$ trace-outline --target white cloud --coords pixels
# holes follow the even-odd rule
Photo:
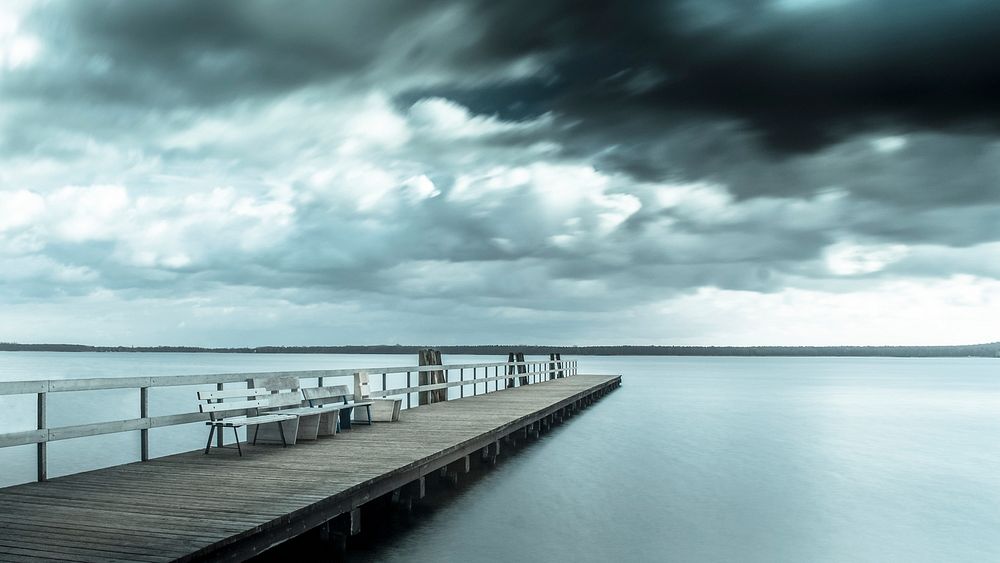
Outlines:
[[[243,195],[232,188],[217,188],[205,193],[194,193],[180,199],[169,195],[131,197],[124,186],[68,186],[45,195],[24,191],[0,194],[5,205],[0,208],[0,231],[19,229],[21,239],[11,237],[5,248],[9,254],[23,254],[49,259],[42,253],[48,245],[69,243],[85,249],[88,243],[101,241],[111,243],[115,249],[109,257],[122,264],[150,268],[182,268],[192,265],[196,259],[210,262],[233,253],[249,255],[278,245],[292,226],[293,207],[287,201]],[[79,277],[79,281],[92,281],[92,276]]]
[[[56,236],[70,242],[79,242],[112,238],[127,219],[124,214],[129,201],[126,189],[121,186],[77,186],[70,186],[58,190],[46,198],[48,211],[47,216],[48,226]]]
[[[0,46],[0,65],[10,70],[15,70],[22,67],[29,66],[37,59],[42,48],[42,44],[38,38],[28,35],[22,35],[0,40],[4,42]]]
[[[825,261],[829,271],[837,275],[848,276],[867,274],[880,271],[888,265],[898,261],[907,255],[909,249],[904,245],[863,245],[841,242],[828,248],[825,255]]]
[[[908,142],[906,138],[902,136],[888,136],[874,139],[870,142],[875,150],[882,153],[893,153],[905,148]]]
[[[486,116],[474,116],[468,109],[453,101],[442,98],[426,98],[416,102],[409,110],[409,120],[413,127],[428,135],[443,139],[476,138],[508,132],[536,129],[548,123],[547,117],[521,123],[502,121],[496,117]]]
[[[23,29],[22,22],[25,13],[30,4],[25,2],[13,1],[0,6],[0,78],[4,71],[13,71],[32,65],[42,53],[43,45],[39,38]]]
[[[701,183],[655,186],[656,203],[659,207],[666,208],[677,214],[700,223],[712,224],[725,222],[734,218],[737,209],[733,202],[733,196],[722,186],[717,184]]]
[[[789,11],[820,10],[842,7],[859,1],[860,0],[773,0],[774,7],[780,10]]]
[[[45,208],[45,199],[38,194],[25,190],[18,190],[9,192],[0,192],[0,232],[32,224],[43,212]]]
[[[441,194],[432,181],[425,175],[420,175],[409,178],[402,183],[403,188],[402,193],[409,201],[413,202],[437,196]]]
[[[411,138],[410,129],[405,119],[394,110],[386,96],[380,93],[375,93],[366,97],[362,106],[354,110],[346,120],[342,134],[344,139],[340,150],[345,153],[354,153],[372,148],[397,148],[406,144]],[[338,126],[335,122],[328,126]]]

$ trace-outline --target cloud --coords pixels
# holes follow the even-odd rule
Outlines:
[[[269,2],[24,3],[0,13],[0,254],[4,264],[2,339],[64,335],[56,321],[109,307],[108,314],[77,324],[78,333],[148,343],[222,344],[416,340],[545,340],[605,342],[612,332],[637,342],[752,343],[751,320],[798,323],[817,335],[832,336],[806,318],[828,307],[847,307],[840,328],[862,321],[866,307],[899,287],[915,299],[960,295],[963,286],[989,296],[1000,271],[989,265],[1000,235],[1000,177],[993,68],[981,53],[991,52],[1000,11],[983,1],[916,6],[896,0],[875,2],[699,1],[596,3],[440,2],[301,3],[296,10],[279,10]],[[941,317],[977,319],[967,302],[949,297]],[[162,334],[152,327],[157,314],[179,330]],[[270,326],[286,331],[287,342],[268,341]],[[33,307],[47,319],[22,330]],[[766,336],[795,340],[794,328]],[[140,319],[126,314],[132,307],[149,309]],[[132,328],[98,328],[99,323],[125,323]]]
[[[827,248],[825,260],[830,271],[837,275],[847,276],[872,273],[880,271],[888,265],[901,259],[907,254],[907,247],[900,245],[881,245],[869,246],[857,245],[841,242]]]

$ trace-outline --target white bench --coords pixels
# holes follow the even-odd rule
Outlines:
[[[236,439],[236,446],[242,458],[242,452],[237,429],[246,426],[255,426],[255,435],[261,424],[276,424],[283,446],[287,446],[283,424],[287,421],[296,420],[297,416],[290,414],[271,413],[251,416],[247,414],[247,410],[265,408],[271,405],[270,392],[265,388],[213,391],[198,391],[198,399],[206,402],[199,405],[199,412],[210,414],[210,420],[205,423],[211,427],[205,451],[205,455],[209,453],[212,443],[212,439],[217,429],[221,437],[225,427],[232,428]],[[239,412],[243,413],[235,416],[223,416],[227,413]],[[243,399],[237,401],[231,399]]]
[[[402,398],[372,398],[370,395],[370,386],[368,373],[365,371],[359,371],[354,374],[355,386],[354,402],[372,401],[372,405],[368,412],[368,422],[394,422],[398,420],[402,402]],[[364,422],[356,418],[354,422]]]
[[[297,440],[315,440],[321,435],[335,435],[338,429],[339,412],[342,405],[327,405],[320,407],[303,406],[305,402],[298,378],[287,376],[273,376],[248,379],[248,386],[254,388],[264,388],[270,391],[271,403],[267,412],[294,416],[298,419],[292,441],[293,445]],[[259,437],[265,443],[277,443],[278,437],[272,429],[266,429]]]
[[[371,425],[371,411],[372,401],[358,401],[350,402],[348,397],[354,398],[354,393],[345,385],[301,389],[302,393],[310,408],[326,407],[328,402],[338,405],[340,418],[340,429],[350,429],[352,424],[352,412],[355,407],[365,408],[368,416],[366,420],[357,420],[353,422],[361,422]]]

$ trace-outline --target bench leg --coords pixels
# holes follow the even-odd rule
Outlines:
[[[259,424],[254,426],[254,432],[253,445],[256,445],[257,441],[257,437],[260,425]]]
[[[372,426],[373,422],[372,413],[371,409],[372,405],[366,405],[367,417],[367,424]]]
[[[318,439],[320,428],[320,424],[321,414],[307,415],[299,416],[298,422],[298,426],[296,434],[296,442],[302,440],[314,440]]]
[[[237,447],[240,457],[242,457],[242,453],[237,427],[233,426],[234,435]]]
[[[278,421],[277,423],[278,425],[281,438],[283,447],[287,447],[287,443],[284,432],[283,427],[283,421]]]
[[[206,448],[204,453],[207,455],[208,454],[211,447],[212,441],[213,436],[216,428],[216,425],[212,424],[214,425],[210,425],[210,432],[207,443]]]

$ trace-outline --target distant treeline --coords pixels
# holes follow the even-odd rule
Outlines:
[[[982,344],[953,346],[762,346],[742,347],[720,346],[554,346],[532,345],[466,345],[433,347],[445,354],[483,355],[500,356],[512,351],[522,352],[528,355],[543,355],[558,353],[570,356],[600,355],[615,356],[851,356],[874,357],[1000,357],[1000,342]],[[266,354],[414,354],[429,346],[403,345],[286,346],[274,346],[227,348],[209,348],[186,346],[148,346],[138,347],[116,346],[91,346],[71,344],[32,344],[0,343],[0,351],[109,352],[259,353]]]

